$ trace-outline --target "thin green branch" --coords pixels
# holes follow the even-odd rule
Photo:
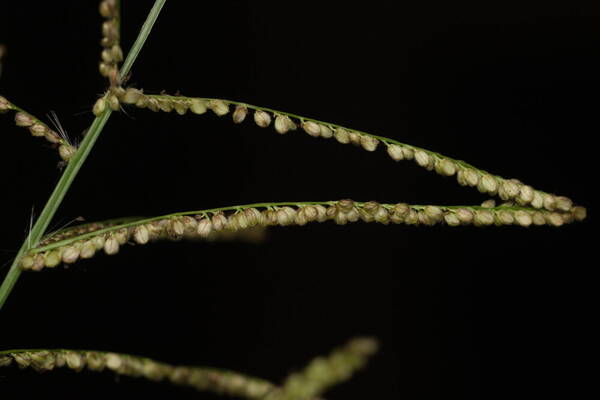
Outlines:
[[[38,244],[68,190],[91,150],[112,112],[109,108],[95,118],[79,148],[72,157],[58,183],[33,227],[27,239],[22,245],[9,270],[0,288],[0,309],[1,309],[12,290],[20,275],[21,271],[19,267],[21,257]],[[166,0],[155,0],[154,4],[121,70],[121,76],[126,75],[136,59],[160,12]]]

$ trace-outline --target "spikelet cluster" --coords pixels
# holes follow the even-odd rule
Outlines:
[[[290,375],[283,385],[281,394],[272,395],[273,399],[284,400],[310,399],[321,394],[329,388],[337,384],[348,380],[355,372],[364,367],[370,357],[377,351],[378,345],[375,339],[369,338],[354,338],[345,346],[335,350],[328,357],[318,357],[311,361],[305,369],[296,373]],[[270,400],[271,397],[266,397]]]
[[[16,125],[28,129],[32,136],[43,138],[57,148],[60,156],[63,161],[69,161],[75,153],[77,149],[73,144],[71,144],[66,135],[57,132],[49,127],[39,119],[23,110],[15,106],[4,97],[0,96],[0,114],[10,111],[16,111],[14,118]]]
[[[102,0],[99,7],[99,11],[101,15],[105,20],[102,25],[102,36],[101,43],[102,49],[99,67],[100,74],[109,80],[111,88],[116,88],[120,86],[118,64],[123,61],[123,52],[120,46],[119,17],[119,8],[116,0]]]
[[[391,204],[383,204],[373,201],[361,203],[348,199],[320,204],[306,204],[265,207],[261,210],[255,207],[240,206],[236,211],[226,213],[222,211],[206,212],[202,214],[170,217],[120,228],[117,226],[108,232],[99,231],[96,235],[90,233],[86,238],[44,251],[34,251],[21,259],[21,269],[38,271],[46,267],[50,268],[55,267],[62,263],[71,264],[80,259],[92,258],[97,252],[103,252],[109,255],[117,254],[121,246],[130,243],[142,245],[160,239],[209,239],[215,235],[243,231],[256,227],[304,225],[310,222],[333,221],[341,226],[356,221],[430,226],[440,224],[451,226],[472,225],[476,226],[503,225],[516,225],[526,227],[533,225],[543,225],[560,226],[564,224],[585,219],[587,211],[582,207],[573,207],[568,212],[541,210],[526,208],[505,204],[499,207],[490,208],[486,206],[470,207],[412,206],[405,203]],[[91,232],[97,227],[92,224],[80,229],[83,233],[87,228]],[[74,237],[75,230],[71,230],[61,237]]]
[[[81,372],[85,368],[94,371],[108,370],[120,375],[143,378],[155,381],[169,381],[173,384],[192,387],[201,391],[207,391],[254,399],[262,398],[275,387],[269,382],[228,371],[184,366],[175,366],[145,358],[121,354],[90,351],[52,350],[41,350],[10,353],[0,356],[0,366],[10,366],[13,362],[21,368],[32,368],[41,372],[50,371],[62,367]]]
[[[277,133],[284,134],[299,128],[310,136],[328,139],[333,138],[343,144],[352,144],[371,152],[379,148],[380,143],[384,143],[388,155],[395,161],[411,160],[421,167],[444,176],[455,176],[460,185],[474,187],[484,194],[498,197],[504,201],[510,201],[521,206],[550,211],[569,212],[574,204],[569,198],[539,191],[515,179],[507,179],[490,174],[471,166],[464,162],[452,159],[431,151],[400,143],[388,138],[378,137],[362,132],[314,120],[307,119],[269,110],[246,104],[217,99],[192,98],[176,96],[154,95],[143,95],[139,89],[130,89],[134,95],[135,100],[128,103],[147,109],[169,112],[174,110],[180,114],[186,113],[188,109],[197,114],[202,114],[209,110],[220,116],[230,113],[230,107],[235,106],[232,116],[233,122],[238,124],[247,119],[248,114],[253,113],[252,121],[262,128],[273,126]]]

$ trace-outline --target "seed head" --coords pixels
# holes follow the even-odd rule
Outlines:
[[[83,259],[87,259],[91,258],[95,255],[96,249],[96,247],[93,241],[94,240],[87,240],[82,244],[80,253],[80,257]]]
[[[431,157],[426,152],[419,150],[418,149],[415,153],[415,160],[419,166],[426,168],[428,167],[430,162],[431,162]]]
[[[511,225],[514,223],[515,219],[514,214],[512,211],[506,210],[501,210],[496,213],[496,224],[499,225]]]
[[[528,212],[523,210],[519,210],[514,213],[514,217],[517,224],[524,227],[529,227],[532,223],[533,222],[531,214]]]
[[[228,113],[229,111],[229,107],[224,101],[220,100],[210,100],[208,106],[217,116],[222,116]]]
[[[534,191],[532,187],[528,185],[521,185],[519,195],[516,201],[523,205],[528,204],[532,202],[534,197]]]
[[[190,102],[190,110],[195,114],[204,114],[207,110],[207,105],[205,101],[200,99],[192,99]]]
[[[288,132],[293,127],[295,127],[295,125],[289,117],[285,115],[278,114],[275,119],[275,124],[274,122],[275,130],[280,134],[284,134]]]
[[[395,144],[391,144],[393,145],[388,145],[387,150],[388,155],[395,161],[399,161],[404,159],[402,147]]]
[[[587,216],[587,211],[585,207],[580,206],[576,206],[571,209],[574,218],[578,221],[583,221]]]
[[[542,208],[544,204],[544,197],[542,193],[538,191],[535,191],[534,194],[533,199],[531,203],[532,207],[537,208]]]
[[[59,249],[55,249],[50,251],[45,254],[45,266],[51,268],[56,267],[61,261],[61,253]]]
[[[566,212],[571,210],[573,206],[573,205],[572,201],[568,198],[564,196],[559,196],[555,198],[556,202],[556,208],[561,211],[565,211]]]
[[[321,125],[320,128],[320,136],[323,138],[327,139],[333,137],[333,132],[331,128],[327,126],[323,125]]]
[[[65,161],[69,161],[73,156],[76,152],[76,148],[70,145],[66,144],[63,144],[59,146],[59,154],[61,158]]]
[[[444,215],[444,220],[448,226],[458,226],[462,223],[461,222],[455,213],[449,212]]]
[[[110,235],[106,240],[104,244],[104,250],[107,255],[113,255],[118,253],[119,249],[119,243],[116,238],[112,235]]]
[[[133,238],[135,242],[142,245],[148,243],[150,236],[148,229],[145,225],[139,225],[133,228]]]
[[[213,224],[212,224],[210,219],[206,218],[205,218],[198,221],[197,232],[199,236],[205,238],[209,236],[212,231],[213,227]],[[223,229],[224,225],[222,225],[219,230]],[[222,214],[220,216],[224,218],[226,217]],[[216,216],[217,215],[213,216],[213,220],[214,220]]]
[[[0,97],[0,113],[4,113],[12,109],[11,105],[5,97],[1,96]]]
[[[262,110],[256,110],[254,113],[254,120],[257,125],[262,128],[265,128],[269,126],[271,122],[271,118],[270,114]]]
[[[451,161],[447,159],[436,160],[436,170],[439,174],[447,176],[451,176],[455,174],[456,172],[456,165]]]
[[[31,115],[28,114],[24,112],[17,112],[15,115],[15,122],[17,126],[22,127],[29,127],[33,125],[35,121],[34,120]]]
[[[371,152],[375,151],[379,143],[379,140],[373,137],[369,136],[363,135],[360,139],[361,146],[366,150],[370,152]]]
[[[245,119],[247,115],[248,111],[247,107],[242,105],[237,105],[234,111],[232,116],[233,122],[237,124],[242,123]]]
[[[556,197],[550,194],[545,194],[543,197],[543,207],[548,210],[552,211],[555,210],[556,206]]]
[[[494,215],[490,210],[484,209],[479,209],[475,211],[474,222],[475,226],[485,226],[493,224],[495,220]]]
[[[464,208],[460,208],[455,211],[456,217],[464,224],[469,224],[473,222],[474,216],[472,211],[468,209]]]
[[[310,121],[303,121],[301,124],[302,129],[311,136],[315,137],[319,137],[321,133],[321,129],[320,125],[314,122]]]
[[[65,248],[64,248],[62,252],[62,261],[66,264],[71,264],[75,262],[79,259],[80,253],[80,249],[76,246],[69,246]]]
[[[489,199],[481,203],[481,207],[488,208],[493,208],[497,205],[496,204],[495,200],[491,199]]]
[[[344,199],[337,202],[337,206],[341,212],[349,212],[354,206],[354,201],[350,199]]]
[[[336,140],[340,143],[344,144],[348,144],[350,141],[350,136],[348,132],[348,131],[339,128],[335,130],[334,136]]]
[[[142,91],[138,89],[134,88],[127,88],[124,93],[120,100],[124,103],[129,104],[136,104],[139,100],[140,98],[144,96]]]
[[[487,174],[482,174],[484,175],[480,178],[480,182],[478,184],[478,188],[482,193],[495,194],[498,189],[498,183],[496,179],[496,178],[491,175]]]

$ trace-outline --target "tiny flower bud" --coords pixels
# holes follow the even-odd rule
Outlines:
[[[92,239],[87,241],[86,242],[85,241],[81,247],[80,256],[83,259],[87,259],[91,258],[95,255],[96,249],[95,245]]]
[[[498,182],[494,176],[487,174],[483,174],[478,185],[479,192],[491,194],[495,194],[498,189]]]
[[[116,95],[112,94],[111,93],[108,97],[108,104],[111,109],[111,110],[116,111],[120,110],[120,106],[119,101]]]
[[[488,208],[493,208],[497,205],[496,204],[495,200],[491,199],[489,199],[481,203],[481,207]]]
[[[498,193],[501,199],[505,200],[509,200],[514,198],[518,196],[520,192],[519,185],[514,182],[510,180],[505,180],[501,182]]]
[[[447,159],[441,159],[436,162],[436,171],[440,174],[446,176],[451,176],[455,174],[456,172],[456,165],[451,161]]]
[[[193,113],[198,114],[204,114],[207,110],[207,106],[205,101],[200,99],[192,99],[190,102],[190,109]]]
[[[112,353],[107,353],[105,356],[106,363],[106,367],[114,371],[118,371],[121,367],[123,364],[122,358],[118,354]]]
[[[458,219],[464,224],[468,224],[472,223],[474,216],[472,211],[468,209],[464,208],[460,208],[454,211]]]
[[[552,211],[555,210],[556,206],[556,197],[550,194],[545,194],[543,197],[543,207],[548,210]]]
[[[323,138],[327,139],[333,137],[333,133],[332,129],[327,126],[323,125],[321,125],[320,128],[320,136]]]
[[[419,166],[424,167],[424,168],[428,167],[430,162],[431,162],[431,158],[426,152],[419,150],[418,149],[415,153],[415,160]]]
[[[73,156],[76,152],[76,150],[73,146],[64,144],[59,146],[59,154],[61,158],[65,161],[69,161]]]
[[[119,249],[119,243],[116,238],[112,235],[110,235],[106,240],[104,244],[104,250],[107,255],[113,255],[118,253]]]
[[[144,225],[140,225],[133,228],[133,238],[135,242],[142,245],[148,243],[150,235],[149,234],[148,228]]]
[[[558,210],[565,211],[565,212],[570,210],[574,206],[573,205],[572,201],[568,198],[564,196],[559,196],[555,198],[556,202],[556,207]]]
[[[119,62],[123,61],[123,52],[121,48],[118,44],[116,44],[112,46],[111,51],[112,57],[114,61],[118,63]]]
[[[264,111],[260,110],[256,110],[254,113],[254,120],[257,125],[262,128],[265,128],[269,126],[271,122],[271,118],[270,114]]]
[[[349,212],[354,206],[354,201],[350,199],[344,199],[337,202],[337,206],[341,212]]]
[[[199,236],[205,238],[209,236],[212,231],[213,227],[212,221],[207,218],[205,218],[198,221],[197,230],[197,232]],[[221,218],[227,218],[222,214],[219,215],[221,216],[217,219],[219,224],[223,224],[223,225],[220,225],[220,229],[217,230],[219,230],[223,229],[224,225],[222,221]],[[213,221],[217,216],[216,214],[214,217],[213,215]]]
[[[275,126],[275,130],[280,134],[284,134],[288,132],[294,125],[294,124],[288,116],[282,115],[280,115],[280,114],[276,116],[274,126]]]
[[[419,219],[419,215],[415,209],[410,208],[408,214],[405,216],[404,221],[407,225],[414,225],[418,223]]]
[[[305,132],[314,137],[319,137],[321,133],[321,130],[320,125],[314,122],[310,121],[302,121],[301,126]]]
[[[535,226],[536,225],[541,226],[541,225],[545,225],[546,221],[545,217],[543,212],[539,211],[536,211],[532,213],[532,220]]]
[[[561,214],[556,212],[550,212],[552,213],[547,213],[545,216],[547,223],[553,226],[559,227],[563,225],[564,224],[564,220]]]
[[[403,154],[402,147],[395,144],[394,144],[387,146],[387,152],[388,154],[393,160],[398,161],[403,160],[404,158]]]
[[[15,115],[15,122],[17,126],[22,127],[29,127],[33,125],[34,124],[34,120],[29,114],[22,112],[17,112]]]
[[[362,147],[366,150],[370,152],[371,152],[375,151],[379,143],[379,140],[373,137],[363,135],[360,140],[361,144]]]
[[[121,98],[121,102],[128,104],[135,104],[139,101],[140,97],[144,96],[142,91],[138,89],[132,88],[127,88],[124,94]]]
[[[84,366],[84,361],[81,356],[77,353],[73,352],[67,352],[65,355],[65,360],[68,367],[74,370],[81,370]]]
[[[533,199],[531,202],[532,207],[537,208],[542,208],[544,204],[544,198],[542,193],[538,191],[535,191],[534,194]]]
[[[351,143],[356,146],[359,146],[360,144],[361,139],[361,135],[355,132],[350,131],[348,134],[349,134],[350,142]]]
[[[51,268],[56,267],[61,261],[61,254],[60,250],[56,249],[50,251],[45,254],[45,266]]]
[[[175,110],[179,115],[185,115],[188,109],[188,103],[184,101],[177,100],[176,102],[175,100],[173,106]]]
[[[237,105],[234,112],[233,113],[232,118],[234,123],[238,124],[244,121],[247,115],[248,111],[247,107],[242,105]]]
[[[0,114],[4,113],[12,109],[11,105],[5,97],[1,96],[0,97]]]
[[[514,213],[514,217],[517,224],[524,227],[529,227],[532,223],[532,217],[530,213],[523,210],[519,210]]]
[[[327,210],[324,206],[320,205],[315,205],[314,208],[315,208],[317,212],[317,216],[316,220],[319,222],[323,222],[327,220]]]
[[[222,213],[224,212],[218,212],[218,213],[214,215],[211,219],[212,227],[215,231],[220,231],[226,228],[228,222],[227,217]],[[198,228],[200,225],[200,223],[198,223]]]
[[[414,149],[404,146],[402,148],[404,159],[409,160],[415,159],[414,158]]]
[[[21,269],[28,270],[32,269],[34,265],[35,261],[35,257],[29,255],[25,255],[27,256],[22,257],[20,261],[20,265]]]
[[[344,144],[348,144],[350,141],[350,137],[348,132],[342,129],[336,129],[334,135],[334,136],[336,140],[340,143]]]
[[[78,247],[76,246],[69,246],[65,248],[64,248],[62,252],[62,261],[67,264],[71,264],[77,261],[80,255],[80,251]]]
[[[515,219],[514,214],[512,211],[506,210],[500,210],[496,215],[496,223],[499,225],[511,225],[514,223]]]
[[[464,177],[467,184],[467,185],[472,186],[478,186],[480,178],[480,176],[478,172],[472,169],[469,168],[464,170]]]
[[[218,116],[222,116],[228,113],[229,111],[229,107],[224,101],[220,100],[210,100],[209,103],[208,107]]]
[[[334,220],[334,222],[339,225],[343,225],[347,224],[348,220],[347,217],[347,213],[343,212],[339,212],[335,215]]]
[[[451,213],[446,213],[444,216],[444,220],[448,226],[458,226],[462,223],[461,222],[454,212],[453,213],[449,212]]]
[[[45,136],[47,129],[45,126],[39,123],[34,123],[29,129],[33,137],[41,137]]]
[[[318,211],[316,207],[314,206],[308,206],[304,207],[304,212],[308,221],[313,221],[317,220],[318,216]]]
[[[295,223],[300,226],[301,226],[305,225],[308,221],[308,219],[306,217],[304,208],[300,208],[300,209],[296,214],[295,219]]]
[[[580,206],[576,206],[571,209],[574,218],[578,221],[583,221],[587,216],[587,211],[585,207]]]
[[[534,191],[532,187],[527,185],[521,185],[519,195],[517,199],[518,203],[523,205],[531,203],[534,197]]]
[[[494,214],[490,211],[486,209],[480,209],[475,211],[474,222],[475,226],[485,226],[493,224],[495,219]]]
[[[158,99],[158,105],[160,110],[167,113],[172,111],[174,107],[172,100],[168,99],[164,98],[166,99]]]
[[[360,219],[360,215],[358,210],[356,208],[352,208],[349,212],[346,213],[347,220],[350,222],[355,222],[359,220]]]

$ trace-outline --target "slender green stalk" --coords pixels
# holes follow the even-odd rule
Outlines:
[[[28,236],[14,260],[0,288],[0,310],[11,292],[20,275],[21,270],[18,266],[20,258],[39,242],[72,183],[87,157],[110,116],[112,111],[108,109],[99,116],[95,118],[79,148],[68,164],[63,174]],[[141,30],[120,71],[121,77],[125,76],[129,71],[145,42],[166,0],[156,0]]]

